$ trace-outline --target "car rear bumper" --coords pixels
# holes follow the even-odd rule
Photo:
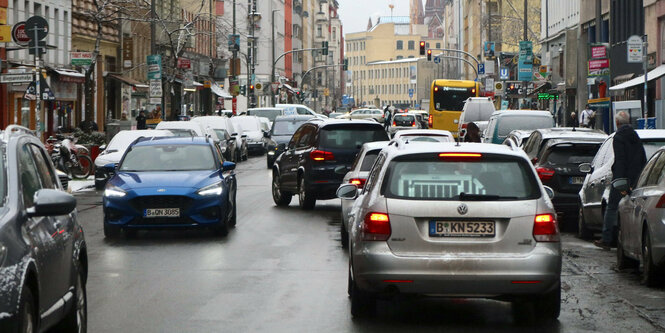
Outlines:
[[[540,242],[531,252],[522,256],[468,257],[400,257],[393,255],[386,243],[380,244],[378,242],[353,251],[354,279],[362,290],[378,293],[395,293],[435,295],[451,297],[504,297],[539,294],[552,290],[560,282],[561,264],[560,244],[556,243],[545,244]]]
[[[578,215],[579,205],[579,197],[577,193],[567,193],[555,192],[552,202],[556,211],[561,217],[561,213],[563,213],[563,217],[567,218],[570,217],[575,217]]]

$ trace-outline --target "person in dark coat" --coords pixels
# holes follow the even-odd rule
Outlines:
[[[136,118],[137,124],[137,129],[140,130],[147,129],[146,122],[145,112],[142,110],[141,110]]]
[[[464,142],[471,142],[480,143],[481,141],[480,130],[478,126],[473,122],[469,122],[471,123],[468,123],[466,129],[466,133],[464,136]]]
[[[627,178],[631,189],[635,187],[640,174],[647,161],[645,150],[639,137],[635,131],[630,125],[630,117],[626,112],[622,111],[616,115],[616,124],[618,129],[614,135],[613,142],[614,162],[612,166],[613,181],[617,179]],[[612,187],[610,187],[610,193],[605,212],[602,234],[602,239],[594,242],[595,245],[604,249],[608,249],[615,244],[616,236],[617,212],[619,200],[628,193],[626,192],[620,192]]]
[[[387,132],[389,130],[392,119],[392,113],[390,109],[390,105],[387,105],[385,109],[384,110],[384,128]]]

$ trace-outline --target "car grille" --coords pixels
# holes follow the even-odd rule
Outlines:
[[[132,225],[192,225],[197,224],[189,218],[184,217],[176,218],[145,218],[139,217],[134,219],[129,223]]]
[[[135,198],[131,200],[131,206],[136,210],[142,213],[144,209],[153,208],[180,208],[182,212],[188,209],[193,199],[185,196],[169,196],[165,195],[163,196],[144,196]]]

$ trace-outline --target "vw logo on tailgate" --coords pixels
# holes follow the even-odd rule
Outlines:
[[[462,203],[457,208],[457,210],[460,215],[464,215],[467,214],[468,210],[468,206],[466,204]]]

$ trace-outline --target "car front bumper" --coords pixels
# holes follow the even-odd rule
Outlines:
[[[541,294],[548,292],[557,286],[560,280],[561,266],[560,243],[538,243],[530,253],[520,256],[476,256],[470,257],[447,256],[407,257],[393,255],[386,242],[366,242],[358,248],[353,249],[353,269],[354,279],[361,289],[376,293],[394,293],[436,295],[446,297],[487,297],[492,298]]]

